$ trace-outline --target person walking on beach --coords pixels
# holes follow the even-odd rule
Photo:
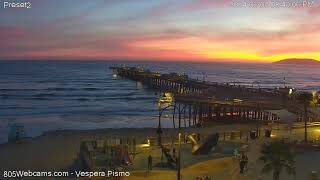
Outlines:
[[[150,154],[148,157],[148,171],[152,170],[152,157]]]
[[[244,154],[242,154],[242,155],[239,162],[240,169],[240,173],[243,174],[244,173],[245,161]]]
[[[233,150],[235,151],[233,152],[234,154],[234,161],[238,160],[239,158],[239,152],[237,148]]]
[[[244,161],[245,165],[244,169],[247,171],[248,171],[248,157],[245,153],[244,157]]]

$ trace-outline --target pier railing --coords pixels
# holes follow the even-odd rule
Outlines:
[[[232,85],[225,83],[209,82],[193,79],[184,74],[173,73],[167,74],[162,74],[158,72],[154,72],[136,67],[110,67],[118,76],[140,82],[150,88],[163,92],[173,92],[176,106],[183,106],[184,110],[178,114],[179,122],[177,126],[180,128],[184,125],[189,127],[194,126],[200,126],[206,121],[212,121],[219,120],[235,122],[240,120],[242,121],[246,120],[261,121],[279,121],[279,116],[266,111],[273,109],[284,109],[287,99],[287,89],[266,89]],[[173,117],[173,125],[176,126],[175,121],[175,117]],[[175,114],[175,108],[172,113]]]

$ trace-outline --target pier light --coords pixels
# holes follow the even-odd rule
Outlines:
[[[314,90],[313,92],[312,90],[312,95],[313,99],[316,99],[320,97],[318,96],[320,96],[316,90]]]
[[[244,101],[241,99],[233,99],[233,102],[236,103],[242,103]]]
[[[318,140],[319,142],[320,138],[320,128],[318,128],[314,130],[314,135],[317,141]]]
[[[317,91],[312,91],[312,98],[310,104],[311,102],[312,107],[317,107],[320,102],[320,98]]]
[[[289,96],[292,95],[293,91],[293,89],[291,87],[289,90]]]
[[[170,92],[166,92],[164,93],[160,96],[160,97],[158,101],[158,107],[161,108],[172,104],[174,100],[174,97],[172,93]]]
[[[314,98],[317,94],[317,92],[316,91],[312,91],[312,95]]]

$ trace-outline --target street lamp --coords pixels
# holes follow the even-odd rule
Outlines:
[[[158,145],[161,146],[162,144],[161,139],[161,135],[163,131],[162,132],[161,123],[161,116],[163,111],[159,111],[159,115],[158,126],[157,130],[158,138]]]
[[[182,108],[179,106],[174,105],[176,104],[170,104],[165,107],[161,109],[160,103],[159,105],[159,111],[158,126],[157,130],[158,138],[158,144],[161,148],[162,146],[162,141],[161,134],[163,133],[161,125],[161,117],[163,112],[167,109],[171,107],[172,107],[178,110],[179,116],[179,130],[178,139],[179,143],[178,148],[178,158],[176,164],[177,162],[177,180],[180,180],[181,176],[181,142],[181,136],[180,119],[182,111],[187,107],[186,105]]]
[[[178,110],[179,116],[180,118],[181,116],[180,115],[182,112],[186,107],[186,105],[182,108],[180,108],[180,107],[173,104],[171,104],[161,109],[159,107],[159,111],[158,126],[157,130],[158,138],[158,145],[160,146],[162,145],[161,138],[161,134],[163,133],[161,125],[161,117],[163,112],[167,109],[171,107],[176,108]],[[179,123],[179,130],[180,128],[180,123],[182,122],[180,122]],[[180,120],[180,119],[179,117],[179,122]]]
[[[175,107],[177,106],[171,104],[161,109],[159,107],[159,111],[158,124],[157,132],[158,136],[158,145],[161,146],[162,146],[161,135],[163,133],[161,125],[161,117],[163,112],[167,109],[171,107]]]
[[[162,146],[161,138],[161,134],[163,133],[161,125],[161,118],[163,111],[172,106],[173,96],[171,93],[163,93],[163,96],[161,95],[158,102],[159,112],[158,126],[157,130],[158,138],[158,145],[161,146]],[[167,106],[163,108],[161,106],[163,105],[167,105]]]
[[[181,172],[181,134],[179,131],[178,138],[178,149],[179,149],[178,153],[177,166],[177,180],[180,180],[181,176],[180,174]]]

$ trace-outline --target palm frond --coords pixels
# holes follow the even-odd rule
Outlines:
[[[283,143],[284,142],[274,142],[272,143],[263,145],[262,149],[261,150],[261,155],[259,159],[263,161],[264,165],[261,171],[263,173],[267,173],[272,171],[281,173],[281,172],[284,168],[288,174],[295,174],[295,168],[294,164],[295,164],[294,158],[294,154],[293,153],[288,145]]]

